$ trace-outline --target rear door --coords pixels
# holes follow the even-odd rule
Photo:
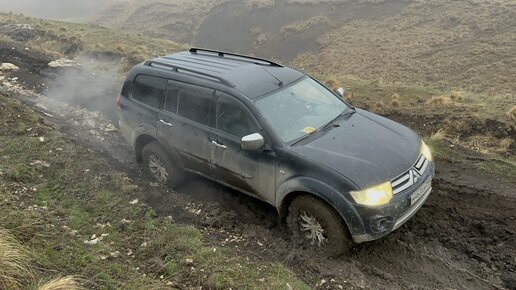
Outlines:
[[[124,105],[124,119],[133,130],[140,132],[147,132],[154,136],[156,132],[156,124],[158,117],[159,107],[160,109],[163,99],[167,80],[149,75],[138,75],[134,80],[129,95],[131,101]],[[125,136],[130,140],[129,136]]]
[[[246,151],[241,149],[241,138],[249,134],[258,133],[264,135],[258,123],[252,114],[244,104],[232,96],[221,92],[217,92],[216,104],[214,108],[215,115],[213,135],[211,136],[212,150],[212,162],[214,178],[228,185],[255,196],[272,204],[275,204],[275,176],[276,156],[273,150]]]
[[[211,117],[210,113],[215,90],[189,84],[173,81],[169,81],[167,87],[167,91],[163,109],[159,114],[159,123],[160,135],[168,144],[171,148],[177,152],[185,169],[206,175],[211,176],[212,172],[210,163],[211,147],[209,140],[210,133]]]

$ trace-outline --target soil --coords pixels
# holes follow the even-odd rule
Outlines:
[[[285,225],[278,222],[278,215],[273,207],[222,186],[198,177],[190,176],[186,184],[176,192],[156,185],[143,175],[129,147],[113,127],[112,120],[104,118],[101,114],[57,101],[33,91],[33,84],[39,83],[45,77],[34,72],[23,74],[38,64],[47,63],[47,59],[43,59],[29,51],[17,50],[16,60],[11,61],[21,68],[17,74],[19,83],[29,84],[27,90],[18,85],[8,89],[0,84],[0,90],[6,91],[40,113],[46,121],[71,139],[107,157],[115,168],[124,170],[147,195],[140,197],[161,215],[171,217],[175,222],[194,225],[203,232],[206,243],[222,246],[249,256],[285,264],[310,286],[319,289],[516,289],[516,181],[499,176],[484,175],[467,164],[458,164],[443,160],[437,160],[437,172],[433,191],[425,205],[406,225],[384,238],[373,242],[357,245],[350,254],[333,259],[324,258],[292,245]],[[14,53],[10,50],[0,49],[0,60],[10,61]],[[407,116],[404,120],[407,125],[414,121]]]

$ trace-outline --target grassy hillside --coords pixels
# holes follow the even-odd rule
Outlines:
[[[492,94],[508,94],[515,98],[516,84],[516,1],[465,1],[427,0],[415,2],[405,8],[397,15],[378,21],[373,18],[358,19],[347,23],[321,36],[319,40],[323,47],[320,52],[301,55],[295,61],[305,68],[335,73],[352,75],[368,79],[382,79],[386,82],[400,82],[428,85],[443,88],[451,87]]]
[[[148,0],[144,1],[129,1],[111,6],[96,17],[93,22],[112,27],[188,43],[288,60],[293,60],[300,67],[313,71],[321,71],[342,75],[351,75],[365,79],[430,86],[445,89],[454,88],[473,92],[514,96],[516,83],[516,2],[509,0],[426,0],[422,1],[408,0],[250,0],[246,1],[224,0],[207,0],[191,2],[179,0]]]
[[[141,35],[123,32],[86,24],[64,22],[39,19],[12,14],[0,13],[0,36],[3,41],[21,41],[28,48],[56,57],[64,57],[73,58],[81,54],[122,58],[128,61],[129,65],[140,62],[153,56],[161,55],[185,49],[187,47],[168,40],[154,39]],[[22,30],[8,26],[12,24],[27,24],[31,27],[25,38]]]
[[[287,288],[287,283],[294,289],[308,289],[290,271],[280,264],[235,254],[224,248],[214,247],[204,243],[202,234],[195,227],[178,224],[166,217],[158,217],[152,209],[138,201],[137,197],[145,190],[121,172],[109,165],[106,159],[94,152],[72,142],[48,125],[30,109],[0,93],[0,215],[0,289],[31,289],[38,281],[60,276],[77,275],[86,289],[182,289],[202,286],[209,289],[272,289]],[[13,239],[12,234],[21,244]]]

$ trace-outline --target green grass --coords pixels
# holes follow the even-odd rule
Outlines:
[[[443,140],[433,140],[430,138],[425,138],[425,142],[428,144],[432,151],[433,156],[438,159],[447,160],[456,163],[468,164],[474,168],[484,173],[503,176],[509,179],[513,179],[516,178],[516,162],[508,158],[497,157],[499,156],[488,158],[486,156],[485,160],[478,161],[474,158],[470,158],[465,154],[456,149],[456,147],[451,148],[450,143]]]
[[[486,173],[506,176],[511,179],[516,179],[516,163],[512,161],[504,159],[500,159],[495,159],[475,163],[475,167],[479,170]]]
[[[214,247],[204,243],[202,233],[193,226],[172,223],[169,219],[159,216],[149,207],[141,203],[129,204],[140,193],[125,174],[114,169],[102,158],[87,150],[64,139],[61,135],[45,125],[33,113],[18,102],[14,102],[0,94],[0,124],[10,123],[13,114],[26,116],[26,125],[34,129],[30,132],[20,133],[15,127],[3,126],[0,130],[0,227],[8,229],[31,251],[37,269],[36,278],[46,279],[58,275],[77,275],[85,280],[88,287],[95,289],[161,289],[202,286],[214,289],[288,289],[287,284],[296,289],[309,289],[291,271],[280,264],[234,254],[231,249]],[[103,239],[94,245],[86,244],[95,235]],[[37,160],[48,163],[49,167],[33,164]]]

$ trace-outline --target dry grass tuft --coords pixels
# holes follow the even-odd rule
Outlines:
[[[78,290],[83,289],[79,284],[76,278],[72,276],[66,276],[68,277],[54,279],[40,286],[36,289],[41,290]]]
[[[434,96],[429,100],[426,103],[434,107],[445,108],[451,106],[453,103],[450,97],[444,96]]]
[[[391,106],[394,107],[400,107],[401,103],[400,104],[400,100],[396,99],[392,99],[394,100],[391,100]]]
[[[501,140],[499,145],[500,151],[505,152],[509,152],[511,147],[514,142],[514,140],[510,138],[506,138]]]
[[[431,140],[445,140],[449,138],[449,137],[445,130],[441,129],[439,129],[439,130],[433,133],[430,137]]]
[[[29,258],[24,248],[14,239],[7,230],[0,229],[0,289],[21,289],[21,287],[19,279],[26,278],[31,276],[29,269]]]
[[[95,45],[95,49],[100,50],[104,50],[105,48],[105,46],[101,43],[96,43]],[[72,40],[71,38],[70,40]]]
[[[399,107],[401,105],[400,96],[397,94],[395,94],[391,96],[391,106],[394,107]]]
[[[375,103],[372,109],[373,112],[379,114],[384,114],[385,112],[386,107],[384,103],[380,101],[379,101]]]
[[[461,91],[453,90],[450,95],[450,99],[453,101],[458,102],[463,102],[464,98],[464,93]]]
[[[333,91],[336,91],[339,87],[340,86],[338,81],[334,79],[328,79],[325,83],[325,85]]]
[[[514,106],[507,112],[507,116],[511,121],[516,123],[516,105],[512,105]]]

